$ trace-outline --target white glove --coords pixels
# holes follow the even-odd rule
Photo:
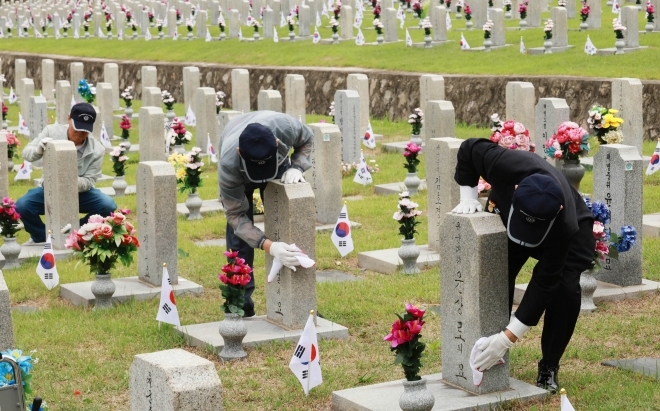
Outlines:
[[[286,267],[296,271],[295,266],[301,265],[296,256],[305,256],[297,247],[287,244],[283,242],[272,242],[270,249],[270,254],[279,260]]]
[[[477,348],[483,352],[475,359],[474,365],[477,369],[482,372],[491,368],[500,362],[507,352],[514,344],[509,339],[503,331],[489,337]]]
[[[44,152],[47,144],[49,142],[54,140],[52,138],[44,137],[46,138],[41,139],[36,149],[37,154],[43,155]]]
[[[285,184],[291,184],[302,183],[306,182],[300,170],[292,167],[285,171],[281,178],[281,182]]]
[[[460,203],[452,211],[453,213],[462,214],[470,214],[483,211],[481,204],[478,200],[478,187],[460,186]]]

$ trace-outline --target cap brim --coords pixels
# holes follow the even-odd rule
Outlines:
[[[544,240],[551,228],[556,218],[556,217],[551,220],[544,221],[536,220],[536,222],[532,224],[527,221],[523,213],[516,209],[511,205],[507,226],[507,233],[510,240],[522,246],[533,248],[539,246]]]
[[[72,120],[74,130],[78,131],[82,131],[90,133],[94,132],[93,131],[93,124],[90,124],[77,121],[73,119]]]
[[[243,165],[245,171],[249,180],[255,183],[262,183],[267,182],[273,180],[277,176],[278,166],[277,156],[273,156],[270,160],[267,161],[262,164],[251,164],[245,161],[245,159],[241,157],[241,161]]]

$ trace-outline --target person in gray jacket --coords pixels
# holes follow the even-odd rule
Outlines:
[[[258,247],[281,261],[285,266],[295,270],[295,266],[300,265],[296,257],[302,255],[297,248],[285,243],[268,239],[260,229],[254,226],[253,213],[253,193],[258,189],[262,199],[268,182],[277,179],[288,185],[306,181],[301,174],[311,167],[312,137],[313,131],[301,122],[288,115],[271,111],[258,111],[241,115],[227,124],[220,138],[221,152],[218,174],[221,197],[227,219],[226,248],[235,251],[252,267],[254,260],[254,249]],[[251,296],[255,288],[254,275],[246,287],[244,317],[255,316],[254,305]],[[290,159],[288,152],[293,149]]]
[[[96,112],[92,105],[85,103],[80,103],[73,106],[68,117],[68,124],[57,124],[46,126],[42,132],[23,149],[22,155],[25,160],[33,162],[42,158],[48,142],[54,140],[67,140],[73,142],[77,149],[79,206],[80,213],[87,214],[80,221],[80,225],[85,224],[90,215],[98,214],[102,216],[107,216],[116,209],[116,203],[111,197],[94,188],[96,181],[102,174],[102,166],[105,150],[102,144],[90,136],[96,117]],[[45,214],[43,187],[38,187],[30,190],[16,202],[16,207],[26,230],[32,238],[23,245],[38,244],[46,241],[46,228],[40,216]],[[51,227],[51,230],[60,229],[62,227]]]

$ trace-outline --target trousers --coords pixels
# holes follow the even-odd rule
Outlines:
[[[46,228],[40,216],[45,215],[44,195],[44,191],[42,187],[38,187],[30,190],[16,201],[16,209],[20,215],[26,231],[29,233],[34,242],[46,242]],[[89,191],[79,193],[79,212],[87,215],[80,219],[80,225],[85,224],[91,215],[98,214],[104,217],[109,216],[117,207],[113,198],[92,187]],[[51,230],[60,230],[64,227],[50,227]]]
[[[580,274],[588,268],[594,253],[595,243],[592,231],[594,226],[590,220],[580,223],[578,232],[571,242],[571,249],[567,256],[559,286],[554,291],[553,295],[546,300],[540,296],[526,295],[525,298],[533,298],[541,303],[545,300],[544,324],[541,341],[541,347],[545,363],[551,367],[557,366],[571,339],[580,313],[581,299]],[[509,262],[508,272],[509,276],[509,313],[512,309],[516,278],[519,272],[530,256],[534,257],[532,249],[522,247],[509,240],[508,254]]]

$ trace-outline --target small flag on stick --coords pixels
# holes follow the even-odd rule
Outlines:
[[[318,345],[316,329],[314,323],[314,311],[312,310],[290,362],[289,367],[300,382],[306,395],[308,395],[310,390],[323,382],[320,364],[320,355]]]
[[[46,242],[43,249],[42,255],[37,265],[36,272],[49,291],[59,284],[59,277],[53,252],[51,236],[51,232],[49,229]]]
[[[354,250],[354,245],[352,239],[351,229],[347,211],[347,205],[344,204],[340,213],[339,217],[331,235],[331,240],[340,253],[343,258],[345,256]]]
[[[177,308],[174,294],[166,264],[163,262],[163,269],[161,291],[161,295],[158,313],[156,319],[158,322],[163,322],[177,326],[180,326],[180,322]]]

